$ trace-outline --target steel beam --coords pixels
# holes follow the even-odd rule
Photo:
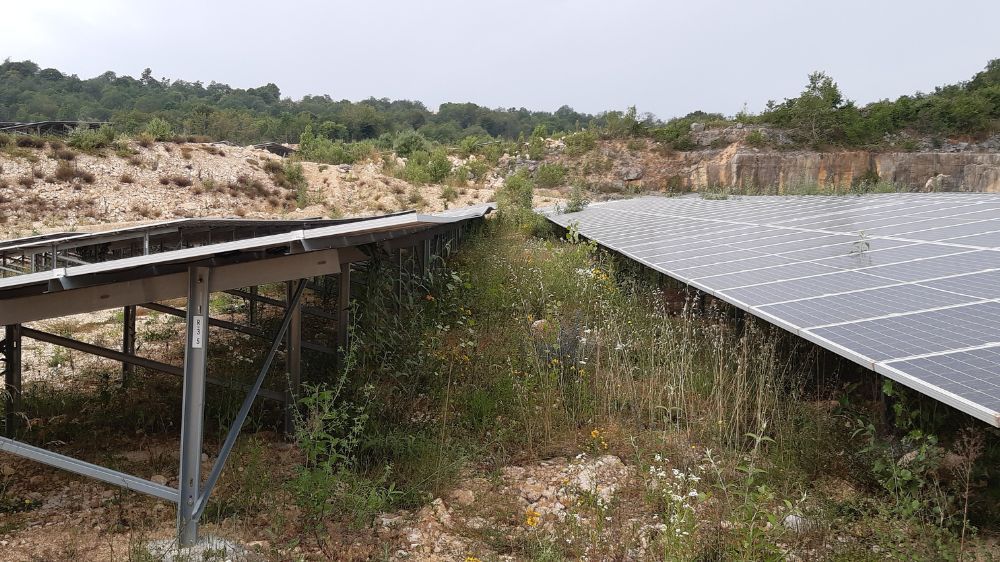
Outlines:
[[[150,495],[176,503],[179,497],[178,490],[140,478],[36,447],[7,438],[0,437],[0,451],[9,453],[64,470],[92,478],[130,490]]]
[[[220,319],[208,317],[206,320],[209,326],[220,327],[232,331],[261,338],[267,337],[262,331],[232,322]],[[184,310],[157,303],[150,302],[139,305],[145,308],[173,316],[186,318],[187,314]]]
[[[226,293],[246,299],[253,302],[256,302],[284,309],[286,305],[284,301],[267,297],[257,294],[235,289],[225,291]],[[305,314],[322,318],[329,320],[335,320],[337,316],[320,308],[308,306],[302,306],[300,310]]]
[[[314,342],[306,341],[302,341],[301,344],[302,349],[316,352],[321,353],[328,355],[336,355],[336,350],[327,346],[319,344]]]
[[[22,376],[22,337],[23,329],[20,324],[5,326],[5,336],[3,342],[5,361],[5,430],[8,437],[12,437],[19,425],[19,419],[21,406]]]
[[[270,339],[263,331],[253,328],[224,320],[213,318],[208,318],[207,321],[210,326],[218,327],[263,339]],[[157,303],[143,303],[142,307],[179,317],[186,317],[186,313],[184,310]],[[301,341],[301,348],[312,351],[328,354],[335,354],[335,350],[318,343],[306,341]],[[322,312],[331,319],[335,319],[334,315],[324,311]],[[279,302],[281,307],[285,307],[284,303]],[[233,295],[234,291],[225,291]],[[304,312],[303,307],[300,307],[300,311]]]
[[[193,546],[197,541],[198,522],[194,512],[199,493],[206,383],[207,358],[209,327],[206,320],[209,310],[210,280],[211,270],[205,267],[191,267],[189,271],[188,307],[182,409],[179,480],[180,484],[177,518],[178,542],[181,547]]]
[[[64,290],[21,296],[0,300],[0,324],[21,323],[148,302],[164,301],[186,296],[187,272],[156,274],[172,264],[158,264],[145,273],[146,277],[123,281],[112,280],[117,274],[107,276],[105,282],[87,277],[62,277],[58,279]],[[211,291],[221,291],[254,285],[339,273],[340,265],[337,250],[320,251],[230,264],[213,267]]]
[[[157,371],[176,376],[183,376],[183,368],[139,356],[127,354],[114,350],[57,335],[28,328],[20,328],[24,337],[71,349],[148,369]],[[236,389],[245,390],[242,386],[223,380],[207,376],[206,381],[212,385]],[[285,393],[264,389],[259,392],[263,397],[278,401],[284,401]]]

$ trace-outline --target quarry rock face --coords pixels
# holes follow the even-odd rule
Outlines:
[[[630,165],[622,167],[619,171],[619,175],[622,180],[627,181],[634,181],[642,178],[644,173],[643,168],[637,165]]]
[[[719,186],[742,187],[777,187],[779,192],[807,185],[844,188],[877,174],[880,180],[894,183],[914,191],[932,190],[939,191],[1000,192],[1000,153],[974,152],[890,152],[848,151],[826,152],[761,150],[732,146],[722,150],[706,150],[674,153],[662,163],[659,169],[646,174],[647,178],[657,177],[681,187],[695,190]]]

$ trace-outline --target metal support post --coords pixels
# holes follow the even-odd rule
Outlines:
[[[136,306],[132,305],[123,308],[123,330],[122,353],[135,356],[136,336]],[[135,369],[133,364],[127,362],[123,362],[122,367],[122,386],[127,386],[134,374]]]
[[[286,337],[286,362],[288,385],[286,396],[285,425],[285,433],[291,435],[294,430],[294,411],[297,401],[301,394],[301,387],[302,313],[296,294],[300,294],[299,286],[304,285],[305,280],[287,282],[287,304],[288,310],[291,315]]]
[[[202,447],[209,328],[207,320],[209,309],[209,280],[211,269],[204,267],[190,267],[189,272],[187,322],[182,411],[179,476],[180,488],[177,523],[178,531],[178,543],[182,548],[196,544],[198,531],[194,509],[199,496],[200,470]]]
[[[249,309],[248,318],[250,326],[256,325],[257,321],[257,313],[258,307],[256,298],[249,298],[247,301]],[[250,287],[249,293],[254,297],[257,297],[259,293],[259,289],[257,285]]]
[[[22,372],[21,351],[22,340],[21,325],[6,325],[4,341],[6,406],[5,404],[5,429],[8,437],[12,437],[19,424],[22,385],[21,376]]]
[[[402,252],[400,248],[396,248],[392,253],[395,270],[394,281],[394,288],[397,300],[397,305],[401,307],[402,301],[403,285],[402,281],[403,273],[403,263]]]
[[[346,354],[348,342],[351,289],[351,265],[348,263],[342,265],[339,282],[338,302],[337,313],[337,345],[342,354]]]
[[[421,244],[421,259],[422,275],[424,278],[428,278],[430,274],[432,256],[431,245],[431,238],[425,238]]]

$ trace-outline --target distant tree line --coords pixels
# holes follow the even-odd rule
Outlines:
[[[849,146],[878,145],[887,136],[906,130],[931,136],[976,135],[1000,130],[1000,59],[994,59],[969,81],[937,88],[930,94],[903,95],[894,101],[882,100],[860,107],[845,98],[832,78],[821,72],[810,74],[807,86],[799,96],[780,103],[769,102],[766,111],[752,119],[792,130],[799,139],[817,145],[827,144]]]
[[[130,134],[148,130],[151,121],[159,129],[245,144],[259,141],[299,142],[304,133],[313,151],[326,154],[325,161],[351,160],[351,143],[377,140],[373,147],[404,147],[426,141],[453,146],[495,140],[525,140],[538,146],[544,134],[575,133],[573,150],[580,150],[593,142],[591,135],[612,138],[650,137],[681,151],[694,148],[689,126],[697,121],[713,127],[736,122],[771,124],[788,130],[795,141],[814,146],[878,146],[888,136],[905,130],[933,136],[985,134],[1000,129],[1000,59],[992,61],[969,81],[937,88],[933,93],[920,93],[858,106],[845,98],[832,78],[823,73],[813,73],[800,96],[771,103],[758,115],[742,112],[732,117],[699,111],[663,122],[650,114],[639,114],[634,107],[592,115],[580,113],[565,105],[554,112],[532,111],[524,108],[492,109],[469,103],[443,103],[435,113],[418,101],[368,98],[362,101],[335,100],[328,96],[307,96],[297,101],[282,97],[278,87],[270,83],[257,88],[239,89],[223,84],[156,79],[147,68],[138,79],[109,72],[86,80],[51,68],[41,69],[35,62],[7,60],[0,65],[0,121],[81,120],[111,121],[116,132]]]
[[[563,107],[554,112],[531,111],[524,108],[492,109],[469,103],[444,103],[435,114],[418,101],[369,98],[359,102],[333,99],[329,96],[307,96],[297,102],[282,97],[278,86],[270,83],[257,88],[241,89],[213,82],[209,84],[154,78],[150,69],[146,69],[138,79],[109,72],[86,80],[51,68],[42,69],[32,61],[12,61],[8,59],[0,66],[0,121],[81,120],[111,121],[119,132],[135,133],[154,117],[165,119],[175,131],[244,143],[264,141],[297,142],[308,125],[318,135],[337,141],[357,141],[408,130],[416,130],[429,140],[450,144],[469,136],[486,136],[511,139],[528,134],[541,124],[553,131],[571,131],[592,121],[595,117]]]

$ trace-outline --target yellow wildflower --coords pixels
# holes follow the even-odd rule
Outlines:
[[[540,514],[533,510],[527,510],[526,513],[526,517],[525,524],[530,527],[534,527],[538,525],[540,521]]]
[[[597,429],[593,429],[590,434],[593,439],[597,439],[600,435],[600,431]]]

